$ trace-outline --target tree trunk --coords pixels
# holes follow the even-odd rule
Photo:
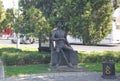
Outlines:
[[[41,41],[42,37],[41,36],[41,32],[39,32],[39,48],[38,49],[40,53],[41,51]]]

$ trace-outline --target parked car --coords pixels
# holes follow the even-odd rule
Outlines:
[[[75,38],[70,35],[67,35],[67,41],[71,44],[82,44],[82,40],[78,38]]]
[[[30,37],[27,35],[22,34],[19,36],[20,40],[20,44],[33,44],[35,42],[35,38],[34,37]],[[18,39],[17,36],[14,36],[11,40],[12,43],[16,44]]]

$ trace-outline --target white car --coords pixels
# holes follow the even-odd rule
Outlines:
[[[35,38],[34,37],[30,37],[26,35],[22,34],[21,34],[19,38],[20,38],[20,44],[33,44],[35,42]],[[14,36],[11,40],[12,43],[16,44],[18,39],[17,36]]]
[[[71,44],[82,44],[82,40],[77,38],[72,37],[71,35],[67,35],[67,41]]]

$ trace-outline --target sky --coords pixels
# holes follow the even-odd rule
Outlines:
[[[13,8],[13,5],[15,9],[16,8],[17,10],[18,6],[18,0],[2,0],[3,2],[3,4],[5,9],[9,8]]]

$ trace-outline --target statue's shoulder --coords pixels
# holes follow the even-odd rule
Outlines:
[[[57,29],[58,28],[54,28],[53,31],[56,31]]]
[[[57,28],[56,30],[52,30],[52,33],[50,34],[55,35],[57,32]]]
[[[52,31],[52,33],[57,31],[57,28],[54,28]]]

